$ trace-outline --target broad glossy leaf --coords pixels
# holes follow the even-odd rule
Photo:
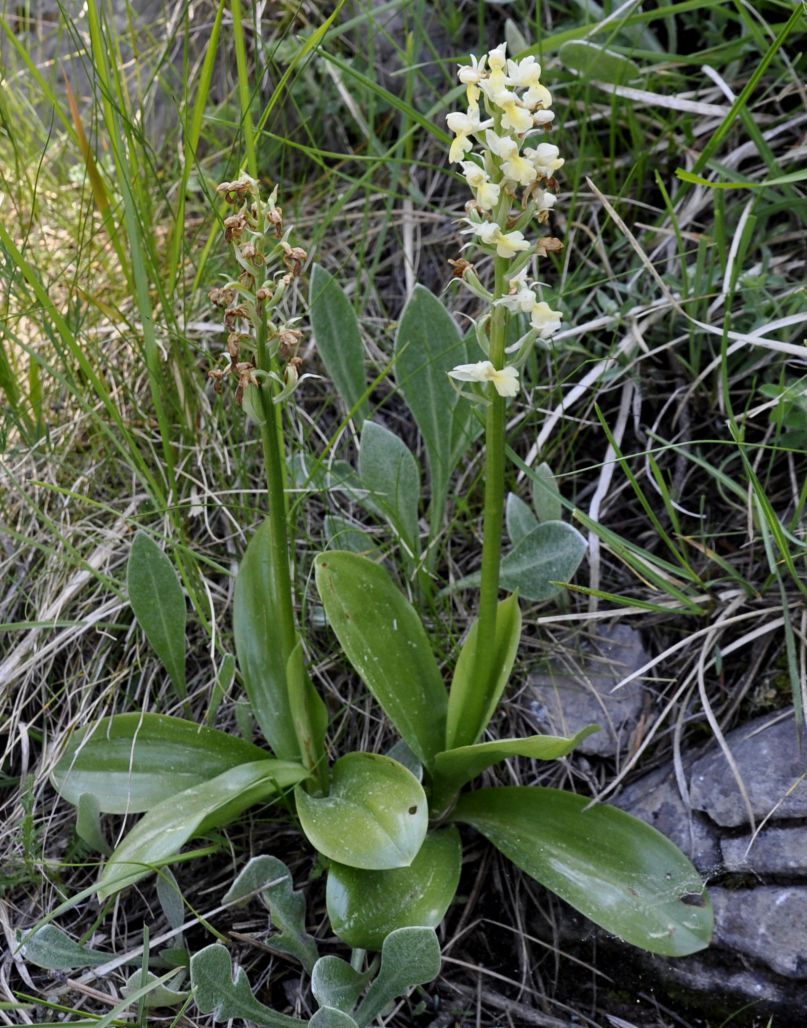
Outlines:
[[[512,544],[516,545],[533,530],[539,525],[538,519],[529,506],[519,497],[514,493],[508,493],[505,511],[507,533]]]
[[[247,1021],[264,1028],[303,1028],[307,1022],[275,1012],[261,1003],[255,998],[243,967],[234,971],[231,957],[224,945],[213,943],[192,956],[190,963],[191,981],[196,1005],[203,1014],[211,1014],[214,1022],[236,1019]]]
[[[455,463],[455,455],[460,448],[459,441],[467,421],[466,404],[458,418],[454,416],[461,399],[446,373],[465,361],[466,347],[453,319],[439,299],[423,286],[417,285],[402,314],[395,344],[395,375],[398,386],[415,419],[426,448],[431,478],[432,528],[444,508],[448,489],[449,477]]]
[[[17,932],[17,941],[22,943],[20,949],[25,960],[41,968],[60,971],[99,966],[114,958],[115,953],[97,950],[76,941],[55,925],[48,923],[31,932]]]
[[[556,480],[548,464],[544,462],[532,470],[530,477],[532,486],[532,501],[535,512],[539,521],[544,522],[562,520],[563,510],[560,493]]]
[[[102,900],[148,875],[154,864],[176,854],[187,841],[213,828],[229,823],[251,806],[275,798],[278,792],[296,784],[308,776],[308,772],[298,764],[276,760],[265,759],[235,767],[202,784],[180,792],[152,808],[127,835],[107,862],[99,879],[98,896]]]
[[[200,784],[238,765],[266,758],[265,751],[235,736],[182,719],[151,713],[131,713],[111,716],[74,732],[51,774],[53,785],[64,799],[76,806],[84,793],[94,796],[102,813],[140,813],[186,789]]]
[[[326,955],[317,960],[311,975],[311,986],[313,994],[320,1006],[333,1008],[351,1014],[371,975],[367,972],[361,973],[353,968],[348,962],[334,955]]]
[[[428,767],[435,753],[444,749],[447,696],[427,635],[417,614],[382,566],[356,554],[334,551],[318,555],[315,561],[316,584],[330,623],[348,659],[421,763]]]
[[[344,942],[355,948],[378,950],[389,933],[398,928],[415,925],[438,927],[454,898],[460,877],[462,853],[459,834],[453,825],[428,834],[417,856],[410,867],[384,871],[366,871],[333,863],[329,869],[326,894],[327,908],[333,930]]]
[[[405,994],[413,987],[431,982],[440,973],[441,961],[440,946],[433,928],[429,927],[404,927],[393,931],[383,942],[380,967],[376,977],[356,1013],[355,1019],[361,1027],[371,1024],[387,1005]]]
[[[614,50],[609,49],[588,40],[573,40],[563,44],[560,49],[560,54],[565,66],[577,72],[588,80],[597,80],[610,83],[621,84],[639,78],[641,74],[639,67],[633,61]]]
[[[503,739],[451,749],[437,755],[435,763],[435,781],[441,791],[450,790],[458,793],[462,786],[490,767],[513,756],[519,756],[543,760],[555,760],[568,755],[590,735],[599,730],[599,725],[590,725],[572,737],[561,737],[546,735],[537,735],[514,739]]]
[[[185,598],[176,572],[169,559],[147,533],[138,530],[132,545],[127,565],[127,585],[129,600],[137,620],[152,647],[166,668],[179,695],[184,698],[187,694],[185,671],[186,641],[185,631],[187,614]]]
[[[496,658],[493,664],[495,681],[480,684],[475,676],[478,620],[474,622],[466,637],[457,660],[451,686],[448,706],[446,750],[473,744],[481,735],[496,709],[509,679],[519,645],[521,630],[521,615],[516,594],[498,603],[495,640]]]
[[[559,591],[559,586],[554,583],[567,583],[577,570],[585,554],[587,546],[585,539],[575,528],[560,521],[543,522],[526,536],[502,558],[500,574],[500,587],[509,591],[518,591],[522,598],[533,601],[542,601],[555,596]],[[477,572],[452,584],[448,591],[478,587],[481,575]]]
[[[222,903],[232,903],[258,893],[270,912],[272,924],[276,931],[267,940],[272,947],[293,956],[301,962],[310,974],[318,956],[317,946],[313,938],[305,931],[306,902],[304,892],[294,889],[290,871],[282,861],[272,855],[260,855],[250,859],[223,898]]]
[[[378,507],[405,544],[410,554],[415,555],[419,552],[418,523],[418,510],[420,495],[420,476],[416,459],[403,441],[396,435],[381,425],[368,420],[363,425],[360,444],[358,466],[361,482],[374,506]]]
[[[311,323],[318,351],[328,374],[349,411],[356,406],[365,390],[366,382],[363,348],[358,322],[352,305],[335,278],[320,265],[314,264],[312,269],[309,299]],[[366,415],[366,404],[362,404],[356,416],[359,421]]]
[[[299,787],[295,792],[298,814],[303,829],[312,845],[324,856],[349,866],[368,869],[385,869],[409,866],[415,858],[426,834],[428,822],[428,805],[423,788],[413,774],[395,760],[378,754],[351,753],[338,760],[332,769],[330,794],[323,797],[312,796]]]
[[[655,829],[622,811],[606,805],[589,806],[590,799],[556,789],[511,787],[480,790],[462,797],[451,818],[475,827],[514,863],[604,929],[634,945],[665,956],[684,956],[708,946],[713,930],[712,906],[698,873],[681,851]]]
[[[233,617],[235,648],[246,691],[255,717],[273,752],[281,759],[296,759],[299,754],[295,729],[289,703],[286,675],[286,658],[279,630],[280,621],[275,574],[272,566],[270,537],[270,514],[260,526],[248,545],[237,575],[234,598]]]

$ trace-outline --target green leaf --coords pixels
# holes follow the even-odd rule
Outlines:
[[[405,544],[410,554],[416,558],[419,551],[418,510],[420,495],[420,479],[417,461],[404,442],[386,428],[368,420],[362,427],[358,463],[359,475],[373,505],[378,507]]]
[[[202,783],[238,765],[266,758],[265,751],[237,737],[181,719],[153,713],[131,713],[108,717],[73,733],[51,774],[52,783],[61,796],[76,806],[84,793],[94,796],[102,813],[137,813],[145,811],[184,790]]]
[[[305,930],[306,905],[304,893],[294,889],[290,871],[282,861],[271,855],[260,855],[250,859],[223,898],[222,903],[228,904],[258,893],[270,912],[272,924],[277,931],[268,940],[268,944],[279,951],[290,954],[302,963],[309,975],[317,961],[318,953],[315,941]]]
[[[480,790],[461,798],[451,819],[474,826],[521,869],[564,899],[596,924],[633,945],[664,956],[682,956],[699,951],[710,943],[713,925],[712,905],[696,870],[680,850],[651,826],[611,806],[590,804],[590,799],[555,789],[510,787]]]
[[[115,957],[115,953],[96,950],[84,944],[75,941],[55,925],[48,923],[30,933],[17,932],[17,941],[22,942],[21,953],[25,960],[41,968],[52,970],[67,970],[99,966]]]
[[[88,845],[103,855],[108,856],[112,850],[101,828],[100,815],[100,807],[97,797],[90,793],[84,793],[79,796],[77,805],[76,824],[76,834]]]
[[[460,876],[462,852],[459,834],[453,825],[428,833],[418,854],[410,867],[384,871],[366,871],[334,863],[329,868],[326,895],[328,913],[332,928],[336,935],[351,947],[378,950],[387,936],[398,928],[416,925],[436,927],[440,924],[455,895]]]
[[[616,84],[620,84],[639,78],[641,74],[639,67],[631,60],[619,53],[587,40],[575,40],[564,43],[560,48],[559,55],[565,66],[588,80],[596,80]]]
[[[318,1009],[308,1022],[309,1028],[359,1028],[357,1023],[349,1014],[329,1006]]]
[[[303,757],[303,762],[310,770],[319,769],[323,776],[323,783],[327,774],[327,758],[325,753],[324,742],[328,724],[328,713],[324,702],[317,692],[306,670],[302,645],[299,637],[287,663],[287,681],[289,704],[300,753]]]
[[[187,841],[212,829],[231,822],[252,805],[274,798],[281,791],[307,778],[309,773],[298,764],[276,760],[266,759],[235,767],[206,782],[178,793],[152,808],[123,840],[105,866],[99,879],[98,896],[101,901],[148,875],[154,864],[176,854]]]
[[[348,659],[421,763],[428,767],[436,753],[444,749],[447,697],[429,641],[418,615],[382,566],[355,554],[335,551],[318,555],[315,561],[316,583],[329,621]]]
[[[371,536],[354,522],[336,515],[326,515],[324,519],[324,535],[327,548],[343,550],[364,555],[371,558],[379,551]]]
[[[490,767],[512,756],[519,756],[543,760],[554,760],[564,757],[580,745],[584,739],[601,728],[597,724],[586,727],[572,737],[561,737],[546,735],[536,735],[523,738],[498,740],[451,749],[437,755],[435,763],[435,788],[456,793],[467,783]]]
[[[557,595],[560,587],[552,583],[566,583],[574,575],[586,552],[587,544],[584,538],[575,528],[560,521],[543,522],[521,540],[516,546],[502,558],[500,574],[500,587],[509,591],[518,591],[522,598],[532,601],[542,601]],[[477,572],[454,583],[444,591],[451,592],[461,589],[478,588],[481,574]]]
[[[421,846],[428,827],[428,805],[423,788],[412,773],[393,759],[378,754],[351,753],[338,760],[333,766],[330,795],[323,797],[311,796],[299,787],[295,792],[298,814],[303,829],[312,845],[325,857],[353,867],[378,870],[410,866]]]
[[[371,972],[360,973],[344,960],[334,955],[327,955],[320,958],[316,963],[311,974],[311,987],[314,996],[320,1006],[334,1008],[351,1015],[361,993],[371,977]]]
[[[359,404],[366,387],[363,347],[357,318],[352,306],[336,279],[318,264],[314,264],[311,275],[309,300],[311,323],[318,351],[329,376],[347,408],[351,410]],[[360,422],[366,414],[366,403],[361,403],[356,412],[356,419]]]
[[[140,999],[146,1008],[154,1008],[176,1006],[184,1002],[189,997],[189,991],[178,988],[183,982],[186,973],[184,969],[179,969],[173,977],[166,982],[164,977],[158,977],[148,970],[144,972],[142,968],[133,972],[128,978],[121,990],[123,997],[132,996],[135,1003],[134,994],[145,986],[150,986],[149,992]]]
[[[519,645],[521,630],[521,616],[517,594],[499,602],[497,609],[495,643],[496,657],[493,665],[495,680],[487,685],[485,695],[478,695],[474,690],[474,673],[479,620],[474,622],[463,644],[455,666],[449,698],[445,750],[473,744],[481,735],[496,709],[509,679]]]
[[[383,942],[380,968],[354,1018],[360,1026],[368,1025],[392,1002],[412,988],[432,981],[440,973],[441,961],[440,946],[433,928],[429,927],[403,927],[392,932]]]
[[[513,493],[508,493],[505,511],[507,533],[512,544],[516,545],[533,530],[538,526],[538,520],[528,504]]]
[[[262,1028],[301,1028],[306,1022],[273,1011],[255,999],[244,969],[239,967],[234,975],[231,957],[226,948],[215,942],[192,956],[190,963],[191,980],[195,1003],[203,1014],[212,1014],[214,1022],[238,1019],[252,1022]]]
[[[431,478],[431,520],[433,534],[444,510],[450,475],[456,460],[467,420],[466,403],[459,418],[454,417],[460,398],[446,373],[465,360],[466,346],[453,319],[439,300],[423,286],[417,285],[402,314],[395,344],[395,373],[397,384],[416,421],[426,448]]]
[[[557,482],[548,465],[544,462],[532,470],[531,478],[533,507],[539,522],[562,521],[563,509],[560,492]]]
[[[147,533],[138,530],[132,545],[127,566],[127,585],[130,603],[138,622],[149,642],[167,670],[180,697],[185,698],[187,694],[185,671],[186,639],[185,634],[187,613],[185,599],[177,574],[168,558]]]
[[[280,638],[279,626],[282,622],[277,595],[277,587],[271,559],[270,529],[270,514],[259,527],[247,547],[237,575],[234,598],[233,623],[236,652],[246,691],[255,717],[273,752],[281,759],[295,759],[299,753],[294,723],[289,702],[284,651]]]

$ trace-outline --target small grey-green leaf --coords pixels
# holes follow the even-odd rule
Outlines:
[[[563,508],[559,489],[554,476],[548,465],[544,462],[534,469],[531,475],[532,493],[532,504],[538,519],[542,522],[562,520]]]
[[[161,869],[160,873],[157,878],[156,886],[157,896],[168,923],[172,929],[178,929],[183,925],[185,918],[185,906],[179,885],[169,866]]]
[[[310,1028],[359,1028],[356,1021],[348,1014],[330,1006],[326,1006],[317,1011],[308,1022]]]
[[[420,493],[420,476],[416,459],[403,441],[396,435],[381,425],[368,420],[362,428],[358,464],[359,473],[363,487],[367,490],[369,499],[381,511],[414,556],[418,551],[418,509]]]
[[[272,855],[261,855],[250,859],[223,898],[223,903],[231,903],[257,893],[269,909],[273,926],[278,931],[267,940],[271,946],[298,959],[310,974],[319,954],[315,941],[305,930],[306,904],[304,892],[294,890],[290,871],[282,861]]]
[[[556,595],[561,587],[553,583],[566,583],[575,573],[585,554],[587,547],[584,537],[571,526],[559,521],[544,522],[527,535],[510,551],[502,558],[500,574],[500,587],[509,591],[517,591],[524,600],[543,601]],[[481,575],[477,572],[452,584],[446,591],[452,591],[478,587]]]
[[[185,670],[186,639],[185,634],[187,613],[185,599],[177,574],[168,558],[147,533],[138,530],[132,545],[127,566],[127,585],[130,603],[139,624],[155,652],[167,670],[179,695],[183,698],[187,695]]]
[[[185,1001],[189,995],[189,991],[178,988],[186,977],[184,969],[178,970],[174,978],[166,982],[149,971],[144,972],[142,968],[132,973],[128,978],[121,991],[123,996],[130,996],[145,986],[152,986],[147,994],[141,998],[146,1008],[153,1008],[177,1006]]]
[[[262,1028],[298,1028],[305,1025],[304,1021],[275,1012],[258,1001],[254,996],[245,971],[239,967],[234,975],[230,954],[224,946],[215,942],[195,954],[190,961],[191,981],[196,1004],[203,1013],[212,1015],[214,1022],[236,1019],[250,1021]]]
[[[66,970],[98,966],[114,958],[114,954],[93,949],[72,939],[64,931],[49,923],[29,934],[17,931],[17,942],[22,942],[21,951],[24,958],[36,966],[50,970]]]
[[[107,856],[111,853],[112,849],[103,833],[100,822],[100,807],[97,797],[91,793],[82,793],[79,797],[77,806],[76,827],[76,833],[85,843],[97,851]]]
[[[356,407],[365,389],[365,375],[363,347],[357,318],[352,306],[336,279],[317,263],[312,268],[309,301],[311,322],[316,344],[326,370],[348,410]],[[356,418],[360,422],[366,414],[366,403],[357,409]]]
[[[370,972],[360,973],[344,960],[334,955],[326,955],[317,960],[311,975],[311,985],[313,994],[320,1006],[334,1008],[350,1015],[371,976]]]
[[[354,522],[337,515],[326,515],[324,521],[324,532],[326,547],[330,549],[337,549],[360,554],[372,558],[377,554],[378,550],[371,536]]]
[[[506,522],[507,532],[512,544],[516,545],[533,530],[538,526],[538,520],[528,505],[514,493],[509,493],[506,502]]]
[[[447,373],[457,365],[464,362],[465,345],[453,319],[439,299],[423,286],[417,285],[402,314],[395,344],[395,375],[398,386],[415,419],[426,446],[431,482],[431,508],[432,534],[441,527],[441,513],[445,506],[450,473],[454,465],[453,436],[461,427],[455,424],[454,414],[459,401],[459,394],[453,387]],[[459,421],[463,424],[466,416],[463,410]]]
[[[405,927],[391,932],[383,942],[380,970],[357,1011],[355,1018],[361,1028],[370,1024],[387,1005],[407,992],[410,988],[430,982],[439,975],[441,964],[440,946],[434,929],[426,927]]]

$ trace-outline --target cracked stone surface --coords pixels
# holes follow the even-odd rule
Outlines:
[[[642,678],[635,679],[616,691],[615,686],[650,659],[638,632],[625,623],[599,627],[596,636],[577,643],[544,670],[530,677],[532,693],[530,705],[538,730],[547,734],[570,735],[593,723],[601,724],[602,730],[586,739],[579,749],[582,753],[599,756],[614,756],[627,750],[632,736],[638,725],[644,708],[646,696]]]
[[[770,724],[771,718],[761,718],[726,735],[726,742],[739,769],[755,820],[762,820],[775,811],[776,820],[807,818],[807,750],[800,750],[797,744],[793,714],[776,723]],[[739,786],[722,751],[716,747],[693,764],[691,776],[691,798],[693,807],[704,812],[718,825],[734,827],[748,824],[748,812]]]
[[[685,988],[690,996],[699,994],[704,1007],[718,999],[722,1003],[760,1002],[759,1012],[774,1011],[788,1024],[807,1025],[807,823],[807,750],[799,747],[792,712],[760,718],[725,736],[749,797],[754,826],[725,756],[716,742],[694,760],[683,761],[690,802],[682,798],[672,769],[656,770],[628,786],[614,802],[657,828],[679,845],[707,879],[720,878],[720,884],[709,887],[715,913],[715,939],[709,950],[675,962],[639,954],[640,963],[670,987]],[[618,950],[622,944],[612,941],[606,944]]]

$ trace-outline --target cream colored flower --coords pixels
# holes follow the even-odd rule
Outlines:
[[[516,88],[529,88],[536,85],[540,85],[541,68],[533,55],[529,55],[520,62],[510,59],[506,61],[508,84]]]
[[[448,372],[449,376],[459,381],[474,382],[491,382],[499,395],[503,397],[513,397],[519,392],[518,371],[515,367],[507,366],[498,371],[490,361],[482,361],[472,364],[460,365]]]
[[[560,169],[565,163],[564,159],[560,157],[558,147],[550,143],[541,143],[537,147],[525,149],[524,156],[532,162],[539,178],[550,178],[556,170]]]
[[[531,324],[538,332],[539,338],[544,339],[548,339],[561,328],[562,312],[553,310],[549,306],[546,302],[542,301],[535,304],[531,311]]]
[[[502,126],[519,134],[527,133],[533,126],[533,118],[531,112],[524,107],[521,106],[514,100],[498,104],[502,107],[504,113],[502,119]]]
[[[502,232],[501,228],[494,222],[484,222],[479,224],[471,223],[471,230],[484,244],[496,247],[497,256],[504,258],[512,258],[517,253],[530,249],[530,243],[526,240],[521,231]]]
[[[474,193],[478,204],[484,210],[492,210],[498,202],[501,188],[499,184],[491,182],[487,173],[480,165],[470,161],[462,161],[461,165],[467,183]]]
[[[446,122],[449,130],[455,133],[455,137],[450,148],[449,159],[451,163],[459,162],[473,148],[473,144],[469,138],[471,134],[477,134],[488,128],[494,123],[492,119],[480,121],[478,108],[470,107],[467,113],[457,112],[452,112],[447,115]]]

